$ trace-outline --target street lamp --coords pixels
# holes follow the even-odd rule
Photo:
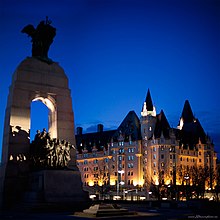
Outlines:
[[[120,180],[122,179],[121,176],[123,173],[124,175],[124,170],[118,170],[118,175],[117,188],[117,196],[119,193],[119,189],[120,185],[124,185],[125,183],[122,181]],[[120,178],[119,179],[119,177],[120,177]]]
[[[189,179],[190,179],[188,172],[184,177],[184,178],[186,182],[186,198],[188,201],[189,197],[189,187],[190,183]]]

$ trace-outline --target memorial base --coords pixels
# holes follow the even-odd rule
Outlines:
[[[58,203],[71,203],[84,202],[88,201],[89,203],[89,198],[88,193],[83,190],[80,173],[79,171],[65,170],[42,170],[44,171],[32,172],[30,175],[29,191],[26,193],[25,200],[31,202],[35,202]]]

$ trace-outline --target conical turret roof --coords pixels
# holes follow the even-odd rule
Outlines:
[[[147,95],[145,100],[146,104],[146,107],[147,111],[153,111],[153,105],[151,97],[150,90],[148,89]]]
[[[186,100],[184,104],[184,105],[181,117],[182,118],[184,123],[189,123],[194,121],[194,118],[192,110],[188,100]]]
[[[154,133],[155,137],[157,138],[161,137],[162,133],[163,134],[165,138],[169,138],[169,134],[170,126],[168,121],[165,115],[163,110],[161,110],[160,114],[157,115],[157,120]]]

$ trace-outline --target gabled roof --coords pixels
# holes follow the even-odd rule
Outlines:
[[[129,141],[129,139],[130,137],[132,141],[140,140],[141,138],[140,120],[134,111],[130,111],[120,125],[117,130],[113,137],[116,142],[120,134],[122,134],[124,138],[124,141]]]
[[[155,117],[157,118],[155,127],[154,134],[155,138],[160,138],[162,134],[162,132],[165,138],[169,138],[169,136],[170,126],[168,121],[162,109],[161,112]]]
[[[85,147],[90,153],[92,151],[93,145],[94,147],[95,145],[98,150],[103,150],[103,148],[106,148],[108,143],[110,143],[112,140],[117,142],[119,137],[123,136],[124,141],[126,141],[133,140],[131,141],[139,140],[141,139],[140,124],[139,118],[138,117],[134,111],[130,111],[120,125],[117,130],[113,130],[97,132],[82,134],[80,134],[76,135],[76,140],[77,150],[78,150],[80,154]]]
[[[146,99],[145,99],[147,111],[153,111],[153,105],[151,97],[150,91],[149,88],[146,96]]]

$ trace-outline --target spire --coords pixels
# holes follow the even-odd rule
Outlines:
[[[150,90],[148,89],[147,95],[143,106],[142,109],[141,115],[144,116],[150,115],[155,116],[156,116],[156,111],[154,106],[153,105],[151,97]]]
[[[147,94],[145,101],[146,103],[146,107],[148,111],[153,111],[153,106],[151,97],[149,88]]]
[[[195,121],[194,120],[194,118],[192,110],[188,100],[186,100],[184,106],[182,113],[182,116],[181,116],[183,119],[184,123],[191,122]]]
[[[181,116],[177,129],[178,127],[181,130],[184,124],[187,123],[191,123],[195,121],[195,119],[190,105],[188,100],[186,100],[184,104],[183,110]]]
[[[188,100],[186,100],[184,105],[181,117],[182,118],[184,123],[189,123],[194,121],[194,118],[192,110]]]

